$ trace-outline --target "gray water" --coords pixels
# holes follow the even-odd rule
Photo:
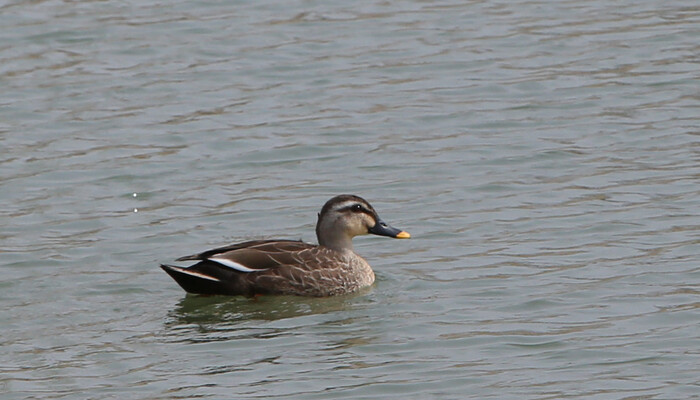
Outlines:
[[[62,1],[4,2],[0,8],[0,393],[1,399],[351,399],[700,399],[700,9],[696,1],[332,1],[236,2]],[[186,295],[157,265],[180,256],[250,238],[277,237],[314,241],[315,215],[327,199],[339,193],[355,193],[370,200],[384,220],[413,234],[411,241],[361,236],[354,248],[372,264],[379,278],[373,287],[357,295],[326,299],[205,297]]]

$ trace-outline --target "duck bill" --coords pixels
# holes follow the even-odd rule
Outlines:
[[[393,227],[387,224],[379,218],[374,227],[369,229],[369,233],[381,236],[386,236],[394,238],[405,239],[410,238],[410,234],[404,231]]]

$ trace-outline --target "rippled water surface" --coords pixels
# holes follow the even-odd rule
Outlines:
[[[700,9],[695,1],[451,1],[120,2],[4,1],[0,7],[0,306],[0,395],[3,399],[350,398],[531,399],[700,399]],[[355,247],[377,270],[377,285],[357,295],[326,299],[205,297],[187,295],[158,267],[158,263],[231,242],[262,237],[300,238],[313,242],[316,213],[329,197],[351,192],[369,199],[387,222],[413,233],[407,242],[375,237],[356,238]]]

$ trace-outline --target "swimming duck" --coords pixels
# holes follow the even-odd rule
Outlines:
[[[180,258],[175,261],[200,261],[187,268],[162,264],[161,268],[166,272],[186,291],[191,293],[253,296],[265,294],[279,294],[322,297],[350,293],[371,285],[376,278],[369,264],[353,251],[352,238],[359,235],[372,234],[402,239],[410,238],[410,234],[387,224],[380,219],[376,211],[366,200],[354,195],[339,195],[326,202],[318,216],[316,227],[318,245],[292,240],[254,240],[231,245]]]

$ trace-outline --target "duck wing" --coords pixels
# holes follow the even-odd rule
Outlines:
[[[235,256],[246,252],[236,252],[239,250],[244,250],[248,249],[257,252],[262,252],[276,254],[287,252],[295,252],[311,248],[316,246],[301,241],[293,240],[254,240],[234,244],[209,250],[201,253],[180,257],[175,261],[206,260],[212,257],[220,257],[225,258],[228,256]]]
[[[160,266],[189,293],[209,294],[250,295],[261,293],[277,292],[275,288],[258,285],[260,276],[265,275],[261,282],[275,281],[278,285],[291,278],[296,281],[299,277],[293,271],[311,269],[318,266],[316,262],[309,262],[317,252],[329,251],[317,246],[299,241],[287,240],[259,240],[235,244],[179,258],[178,262],[191,260],[199,262],[187,268],[168,265]]]

